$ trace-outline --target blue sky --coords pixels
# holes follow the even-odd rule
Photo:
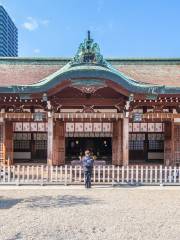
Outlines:
[[[0,0],[0,4],[3,5],[15,22],[19,30],[19,56],[39,56],[62,57],[70,57],[74,55],[77,49],[79,44],[84,38],[88,29],[90,30],[95,41],[99,43],[102,52],[105,57],[180,57],[180,0],[88,0]]]

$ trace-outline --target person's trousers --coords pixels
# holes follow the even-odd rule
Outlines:
[[[87,188],[91,188],[91,175],[92,175],[91,171],[86,171],[84,172],[85,176],[85,187]]]

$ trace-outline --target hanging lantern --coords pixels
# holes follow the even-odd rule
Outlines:
[[[134,113],[133,116],[133,122],[141,122],[142,120],[142,113]]]
[[[43,93],[43,94],[42,98],[43,102],[47,102],[48,100],[47,93]]]
[[[34,121],[43,121],[44,114],[41,112],[35,112],[33,115]]]

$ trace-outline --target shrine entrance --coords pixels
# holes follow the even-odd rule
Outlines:
[[[66,128],[65,144],[66,148],[65,153],[66,163],[70,163],[75,160],[79,160],[84,154],[84,152],[86,149],[90,150],[97,161],[104,161],[104,164],[112,164],[112,131],[113,127],[112,126],[112,122],[66,122],[66,125],[65,130]]]
[[[78,160],[84,155],[84,151],[87,149],[90,150],[95,158],[95,160],[104,161],[107,163],[105,164],[111,164],[112,162],[112,141],[111,137],[77,137],[73,138],[69,137],[67,138],[66,139],[66,162],[69,163],[74,160]]]

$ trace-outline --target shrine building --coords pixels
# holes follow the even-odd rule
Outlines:
[[[180,59],[167,58],[161,59],[141,59],[105,58],[101,55],[99,45],[93,41],[88,31],[88,36],[80,45],[76,54],[73,58],[36,58],[4,57],[0,58],[0,162],[11,164],[38,164],[59,165],[70,164],[81,156],[85,149],[90,149],[96,157],[96,161],[103,161],[107,164],[126,166],[130,164],[152,164],[175,165],[180,163]]]

